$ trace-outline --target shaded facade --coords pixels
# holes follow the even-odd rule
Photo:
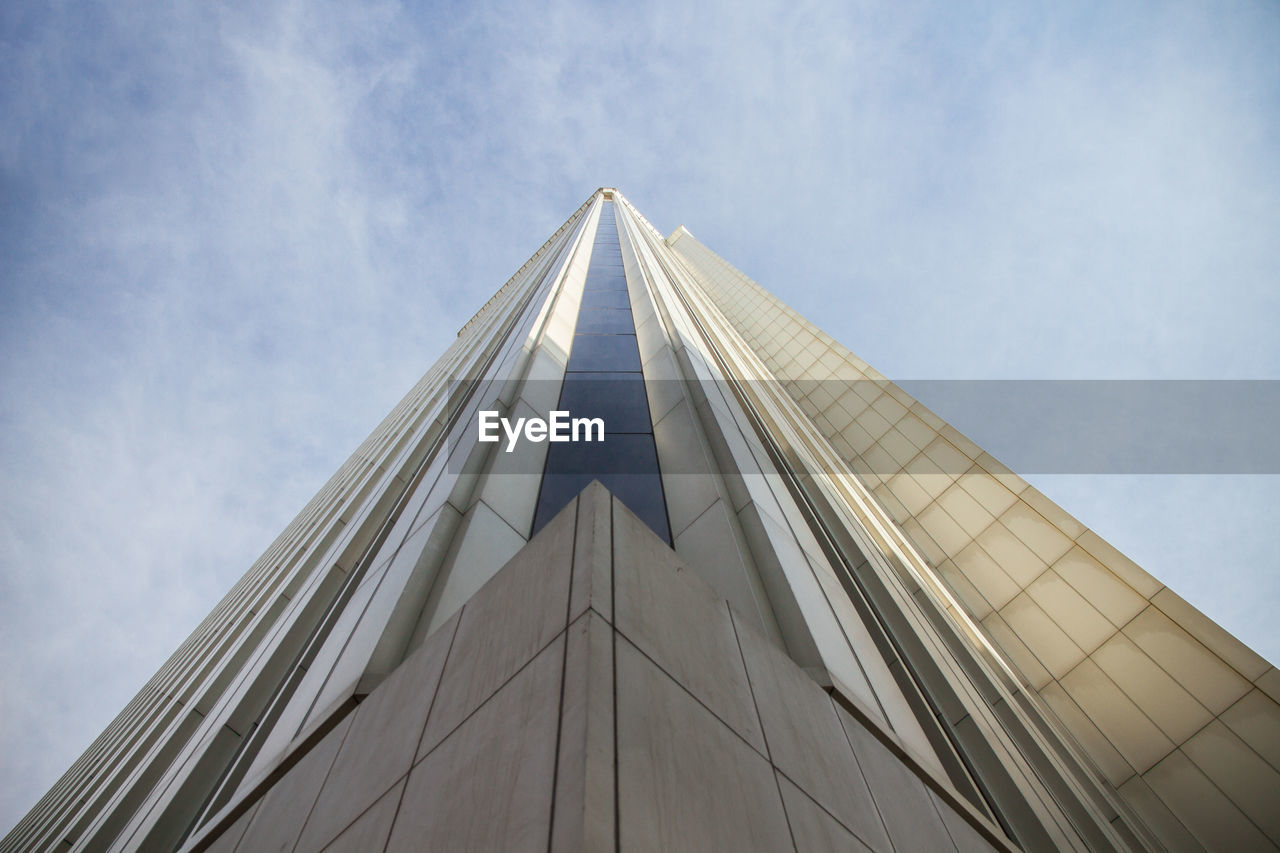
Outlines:
[[[7,849],[468,849],[1274,850],[1280,840],[1280,677],[1276,670],[844,348],[680,229],[665,239],[616,190],[599,189],[460,331],[458,339],[94,744],[0,845]],[[546,421],[560,409],[610,424],[604,442],[480,441],[480,413]]]

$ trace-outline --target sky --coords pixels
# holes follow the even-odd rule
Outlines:
[[[661,231],[680,225],[893,379],[1280,379],[1280,6],[1271,2],[885,3],[424,3],[15,0],[0,8],[0,828],[12,825],[74,760],[441,352],[468,318],[599,185],[617,186]],[[1272,661],[1280,660],[1280,574],[1273,537],[1280,496],[1276,475],[1033,475],[1043,491]]]

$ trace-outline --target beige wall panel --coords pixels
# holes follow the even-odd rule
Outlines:
[[[1269,667],[1268,662],[1169,589],[1163,588],[1151,597],[1151,602],[1180,626],[1247,678],[1257,680]]]
[[[980,545],[975,541],[954,557],[954,563],[961,572],[965,574],[992,607],[1000,609],[1018,594],[1021,588]]]
[[[1181,743],[1209,721],[1211,714],[1125,635],[1117,634],[1095,652],[1091,658],[1143,711],[1174,743]]]
[[[1015,494],[1020,495],[1029,487],[1028,483],[1002,463],[986,452],[982,452],[976,457],[975,462],[998,480],[1007,488]]]
[[[1213,713],[1220,713],[1251,689],[1251,684],[1155,607],[1149,607],[1124,626],[1124,633]]]
[[[1000,516],[1001,522],[1035,553],[1044,563],[1051,564],[1072,548],[1072,541],[1037,512],[1026,504],[1019,501],[1013,505]]]
[[[1054,564],[1055,572],[1084,598],[1095,607],[1116,627],[1121,627],[1147,606],[1147,601],[1096,559],[1082,548],[1075,546]]]
[[[925,450],[926,455],[939,466],[940,470],[952,477],[956,477],[971,469],[973,462],[972,458],[944,436],[939,435],[930,441]]]
[[[878,442],[861,454],[862,459],[880,479],[887,478],[900,469],[900,465],[884,447]]]
[[[872,406],[862,412],[857,419],[857,424],[869,435],[876,440],[891,428],[891,423],[886,419]]]
[[[1025,502],[1068,537],[1073,540],[1087,530],[1085,526],[1035,488],[1028,486],[1019,496],[1021,500]]]
[[[937,565],[949,558],[948,554],[939,546],[922,526],[918,520],[912,518],[901,525],[903,531],[910,539],[931,565]]]
[[[1021,593],[999,610],[1005,621],[1016,635],[1021,638],[1041,663],[1055,678],[1059,678],[1084,659],[1085,654],[1049,616],[1025,593]]]
[[[1045,572],[1027,587],[1027,593],[1084,652],[1091,652],[1103,643],[1115,630],[1115,626],[1052,569]]]
[[[1117,787],[1134,774],[1134,770],[1115,747],[1067,693],[1058,681],[1051,681],[1039,692],[1071,733],[1088,752],[1110,783]]]
[[[1131,806],[1141,814],[1149,826],[1170,851],[1196,853],[1206,850],[1188,828],[1159,797],[1141,776],[1134,776],[1121,786],[1120,794]]]
[[[947,556],[958,555],[974,538],[936,501],[918,515],[922,526]]]
[[[1001,567],[1020,587],[1024,588],[1037,578],[1047,567],[1043,560],[1001,522],[992,524],[981,534],[975,540]]]
[[[879,440],[880,444],[898,464],[898,468],[905,467],[920,451],[904,434],[895,427],[891,427]]]
[[[1087,530],[1076,539],[1077,544],[1106,567],[1124,582],[1145,598],[1149,599],[1162,589],[1163,585],[1091,530]]]
[[[997,612],[993,612],[983,619],[980,623],[1001,651],[1005,653],[1016,670],[1033,690],[1039,690],[1054,678],[1041,662]]]
[[[890,488],[887,484],[882,484],[872,489],[873,494],[879,499],[880,503],[894,520],[900,524],[914,517],[915,513],[911,511],[900,502],[899,498]]]
[[[1201,730],[1183,745],[1182,750],[1215,785],[1260,828],[1275,842],[1280,842],[1280,773],[1224,725],[1215,720]]]
[[[986,617],[992,611],[992,606],[966,575],[953,561],[948,559],[943,561],[938,567],[939,573],[953,593],[959,598],[966,611],[974,618],[980,620]]]
[[[957,478],[953,475],[945,472],[939,463],[924,454],[916,457],[904,468],[922,489],[935,499],[945,492]]]
[[[1019,498],[998,480],[979,466],[973,464],[957,480],[960,486],[978,501],[988,512],[997,517],[1008,509]]]
[[[859,455],[867,451],[875,443],[875,437],[859,422],[855,420],[843,430],[840,437]]]
[[[1174,749],[1173,743],[1139,707],[1090,659],[1086,659],[1060,680],[1063,687],[1115,747],[1137,771],[1142,773]]]
[[[1268,667],[1263,673],[1254,680],[1256,686],[1276,702],[1280,704],[1280,671],[1272,667]]]
[[[966,491],[958,485],[952,485],[938,498],[938,502],[969,537],[978,537],[995,519],[986,509]]]
[[[908,412],[894,426],[904,435],[919,449],[923,450],[937,438],[937,431],[912,412]]]
[[[1218,851],[1254,851],[1275,850],[1275,846],[1259,828],[1254,824],[1181,751],[1172,754],[1143,776],[1151,788],[1200,841],[1208,849]]]
[[[891,494],[896,501],[912,516],[916,515],[933,501],[934,496],[924,489],[914,477],[904,472],[896,475],[889,479],[884,486],[876,489],[876,494],[880,495],[882,490]]]
[[[1280,771],[1280,726],[1277,722],[1280,717],[1280,707],[1270,697],[1255,688],[1222,714],[1219,719],[1276,769]]]

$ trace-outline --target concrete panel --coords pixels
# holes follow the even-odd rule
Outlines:
[[[961,853],[986,853],[998,849],[979,833],[967,820],[962,817],[950,806],[932,792],[928,793],[944,823],[952,841]]]
[[[302,836],[303,847],[318,850],[335,837],[410,769],[459,621],[456,614],[370,694],[354,713],[351,731],[336,761],[317,803],[317,807]]]
[[[797,853],[858,853],[871,850],[837,820],[779,772],[776,778],[784,803],[790,828]]]
[[[615,802],[613,632],[609,625],[593,611],[589,611],[568,628],[556,781],[552,850],[565,852],[614,850],[615,842]]]
[[[763,743],[730,619],[724,601],[677,558],[676,554],[620,503],[614,502],[614,553],[615,627],[633,643],[757,749],[763,752]]]
[[[456,612],[526,544],[526,531],[518,532],[483,502],[477,502],[468,510],[452,544],[452,552],[446,560],[446,570],[437,581],[432,593],[432,603],[428,605],[432,617],[426,633],[433,632]]]
[[[350,727],[353,715],[349,715],[331,731],[291,768],[265,795],[237,849],[243,853],[284,853],[293,849]]]
[[[782,803],[768,762],[620,636],[617,641],[619,846],[622,851],[784,851],[792,848]]]
[[[387,849],[391,853],[429,850],[504,851],[545,850],[549,839],[552,802],[552,780],[555,770],[557,725],[565,647],[563,636],[548,646],[413,768]]]
[[[205,849],[205,853],[233,853],[260,805],[260,802],[248,810],[224,831]]]
[[[588,608],[593,609],[607,620],[612,620],[612,497],[598,481],[593,481],[578,497],[578,516],[573,558],[573,570],[570,594],[569,621],[574,621]]]
[[[771,759],[774,765],[875,850],[887,847],[885,830],[831,701],[825,692],[780,651],[749,627],[737,622],[738,634],[754,697],[758,707]]]
[[[740,614],[754,617],[758,626],[772,625],[773,621],[763,586],[757,577],[741,538],[730,517],[728,504],[718,499],[682,532],[675,537],[674,546],[677,553],[688,565]]]
[[[661,469],[673,535],[677,536],[698,518],[719,496],[715,483],[716,474],[705,453],[692,410],[687,402],[681,402],[659,421],[654,422],[653,432]]]
[[[517,532],[527,535],[531,528],[542,478],[541,474],[550,444],[545,442],[520,441],[508,452],[506,442],[495,445],[491,452],[490,467],[479,494],[480,498]],[[537,412],[521,400],[508,417],[547,418],[548,412]]]
[[[655,353],[643,366],[652,422],[658,422],[676,405],[683,399],[683,390],[679,381],[680,375],[673,355],[669,349],[664,348]]]
[[[566,622],[576,516],[576,501],[569,504],[493,578],[465,606],[418,755],[426,754],[565,628]]]
[[[956,849],[935,808],[931,797],[923,782],[867,730],[838,705],[836,711],[895,848],[899,850],[945,851]]]
[[[384,849],[399,807],[404,785],[403,780],[388,791],[330,844],[323,848],[323,853],[365,853]],[[312,849],[301,843],[294,853],[312,853]]]

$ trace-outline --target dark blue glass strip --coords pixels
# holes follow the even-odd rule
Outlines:
[[[641,365],[636,336],[632,334],[599,335],[593,334],[577,334],[574,338],[567,370],[572,371],[606,372],[627,371],[640,372]]]
[[[593,480],[598,480],[667,543],[672,540],[627,286],[612,202],[605,202],[599,219],[570,354],[558,406],[572,418],[600,418],[605,423],[604,441],[553,442],[549,447],[532,530],[534,534]]]

